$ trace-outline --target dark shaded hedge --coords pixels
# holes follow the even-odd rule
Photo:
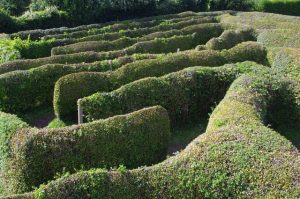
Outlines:
[[[57,173],[65,171],[73,172],[77,169],[87,169],[100,167],[105,168],[116,167],[122,164],[130,168],[157,163],[165,158],[170,134],[170,123],[167,111],[159,106],[144,109],[125,115],[117,116],[110,118],[76,126],[52,130],[48,129],[23,129],[19,131],[12,140],[12,151],[9,170],[6,174],[7,186],[11,193],[20,193],[32,190],[32,186],[37,186],[54,178]]]
[[[54,101],[53,99],[55,113],[60,118],[65,119],[63,118],[76,113],[76,103],[78,99],[100,91],[105,92],[118,88],[123,85],[139,79],[147,77],[160,76],[183,69],[184,68],[194,66],[219,66],[226,63],[250,60],[260,63],[264,63],[266,58],[266,50],[258,44],[253,42],[247,42],[238,45],[231,49],[220,52],[208,50],[204,51],[196,51],[184,52],[176,54],[172,54],[159,58],[134,62],[126,65],[109,74],[101,73],[78,73],[65,76],[58,80],[55,86],[54,93]]]
[[[34,59],[19,60],[8,62],[9,63],[0,64],[0,74],[2,74],[13,71],[18,70],[26,70],[40,66],[48,64],[69,64],[84,63],[89,63],[101,60],[101,56],[97,53],[93,52],[81,52],[83,53],[78,53],[66,55],[63,55]]]
[[[80,31],[86,31],[90,29],[100,29],[104,27],[105,31],[112,29],[113,31],[117,31],[120,29],[114,29],[118,27],[125,28],[132,23],[134,29],[138,24],[140,27],[145,26],[145,23],[152,23],[149,21],[157,20],[161,21],[162,20],[178,18],[182,18],[192,16],[196,16],[199,14],[192,12],[183,12],[183,13],[164,15],[148,17],[133,20],[117,21],[113,21],[100,24],[83,25],[75,27],[70,28],[66,27],[55,28],[42,30],[42,29],[27,30],[18,32],[11,35],[13,39],[15,37],[19,37],[22,39],[26,39],[30,36],[31,39],[35,40],[45,36],[50,35],[69,33]]]

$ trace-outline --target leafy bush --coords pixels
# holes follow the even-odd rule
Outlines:
[[[168,73],[177,71],[187,67],[196,66],[217,66],[232,62],[251,60],[260,63],[264,63],[266,58],[266,50],[256,43],[250,42],[245,42],[229,50],[225,50],[221,53],[209,50],[203,51],[194,51],[172,54],[154,59],[133,62],[126,65],[109,74],[97,73],[81,73],[68,75],[59,79],[55,86],[53,103],[56,115],[61,118],[74,114],[76,110],[76,103],[78,99],[92,94],[96,92],[110,91],[130,82],[143,78],[164,75]],[[225,55],[230,55],[228,59]]]
[[[256,3],[255,8],[260,11],[270,12],[283,14],[290,15],[300,16],[300,12],[299,9],[300,5],[300,1],[296,0],[262,0],[260,1],[256,1]]]
[[[23,129],[18,132],[12,140],[12,148],[11,163],[8,174],[12,176],[5,176],[8,180],[8,189],[15,193],[19,192],[30,191],[33,186],[37,186],[44,182],[53,179],[58,172],[67,171],[72,172],[83,168],[87,169],[100,167],[105,168],[115,167],[122,164],[129,168],[133,168],[144,165],[150,165],[158,162],[165,158],[170,134],[170,123],[167,111],[161,107],[158,106],[144,109],[125,115],[118,116],[81,125],[64,128],[54,129]]]
[[[21,15],[26,10],[29,5],[31,1],[32,0],[0,0],[0,9],[2,9],[9,13],[9,14],[14,15],[12,16]]]
[[[252,10],[253,8],[254,3],[253,0],[210,0],[210,6],[209,4],[210,10],[238,10],[243,11]]]
[[[18,25],[13,17],[12,17],[8,14],[7,13],[7,12],[0,8],[0,32],[12,32],[18,30]]]
[[[17,116],[9,114],[2,112],[0,112],[0,195],[5,194],[4,189],[5,181],[3,181],[3,176],[6,165],[6,161],[9,156],[10,155],[9,150],[10,141],[14,134],[16,133],[17,129],[29,127],[29,125],[22,121]]]

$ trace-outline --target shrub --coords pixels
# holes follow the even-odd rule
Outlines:
[[[3,32],[12,32],[17,30],[18,28],[18,26],[15,21],[13,17],[12,17],[8,14],[7,13],[7,12],[0,8],[0,31]]]
[[[46,28],[58,26],[68,25],[69,17],[67,13],[63,11],[58,10],[56,7],[47,7],[45,10],[41,11],[37,11],[31,12],[33,11],[28,11],[23,15],[20,17],[16,18],[16,22],[19,24],[20,30],[27,30],[39,28]]]
[[[108,51],[122,49],[131,45],[137,42],[137,39],[134,39],[126,37],[125,38],[121,38],[114,41],[96,41],[80,42],[78,43],[60,47],[52,48],[51,53],[53,55],[69,54],[81,52],[92,51],[100,52],[101,51]]]
[[[266,50],[256,43],[242,43],[236,47],[222,52],[222,54],[216,51],[206,50],[208,51],[198,51],[185,52],[177,54],[171,54],[164,57],[134,62],[123,66],[109,75],[100,73],[83,73],[68,75],[59,79],[55,86],[54,93],[54,109],[57,116],[62,119],[67,116],[75,114],[76,108],[76,103],[78,99],[100,91],[110,91],[130,82],[143,78],[164,75],[168,73],[177,71],[187,67],[196,66],[219,66],[224,64],[227,62],[233,62],[251,60],[256,61],[259,63],[264,63],[266,58]],[[230,54],[231,58],[227,61],[225,55]]]
[[[209,6],[211,10],[234,10],[245,11],[252,10],[254,5],[254,1],[252,0],[210,0],[210,4]]]
[[[184,70],[158,78],[151,77],[139,80],[128,84],[116,90],[109,93],[97,93],[91,96],[82,99],[81,103],[85,117],[90,121],[100,118],[105,118],[111,116],[130,112],[141,108],[142,107],[152,106],[154,104],[158,104],[164,107],[168,110],[172,123],[177,125],[192,118],[199,117],[199,114],[207,112],[210,107],[217,101],[222,98],[225,93],[227,88],[234,79],[236,74],[238,73],[238,67],[245,67],[240,65],[234,66],[226,66],[222,68],[216,68],[198,67]],[[221,73],[224,69],[227,73]]]
[[[9,13],[11,15],[15,15],[13,16],[20,15],[26,10],[30,3],[30,0],[21,0],[23,1],[15,0],[0,0],[0,9],[2,9]]]
[[[11,186],[10,188],[14,193],[32,190],[32,186],[37,186],[53,178],[58,172],[65,171],[73,172],[82,168],[88,169],[98,167],[108,168],[117,166],[121,164],[125,165],[130,168],[159,162],[165,157],[170,133],[170,124],[167,111],[161,107],[158,106],[150,108],[144,109],[126,115],[118,116],[81,125],[57,129],[23,129],[18,132],[12,140],[12,152],[10,170],[7,177]]]
[[[256,39],[255,35],[253,34],[255,33],[253,29],[245,28],[246,29],[230,30],[225,30],[220,37],[216,38],[213,38],[206,43],[206,47],[209,49],[218,50],[227,49],[231,48],[239,43],[246,41],[255,41]]]
[[[243,75],[233,83],[222,102],[218,105],[211,116],[206,133],[199,136],[182,152],[155,166],[120,172],[97,169],[82,171],[70,176],[65,176],[44,186],[34,192],[35,197],[40,194],[45,198],[59,198],[63,197],[94,198],[182,198],[186,197],[195,198],[219,198],[242,197],[249,195],[255,197],[292,197],[300,195],[299,190],[295,185],[298,181],[299,158],[297,149],[290,144],[287,140],[276,132],[265,126],[264,115],[268,111],[272,92],[278,88],[278,82],[270,75],[271,71],[259,66],[251,75]],[[262,167],[265,172],[261,172]],[[264,179],[269,179],[266,183]]]
[[[0,109],[8,112],[12,112],[17,113],[45,105],[51,105],[53,97],[53,90],[55,82],[61,77],[67,74],[84,71],[96,71],[94,72],[109,71],[107,70],[118,68],[123,65],[134,61],[138,59],[145,59],[153,57],[150,55],[140,55],[140,57],[136,56],[120,58],[112,61],[111,66],[108,60],[104,61],[86,64],[76,64],[72,65],[68,64],[64,65],[62,64],[58,64],[46,65],[29,70],[25,71],[15,71],[0,75]]]
[[[257,1],[255,7],[256,9],[260,11],[278,13],[287,15],[291,15],[300,16],[299,5],[300,7],[300,2],[297,0],[263,0],[261,1]]]
[[[50,57],[48,57],[36,59],[18,60],[9,62],[8,63],[0,64],[0,74],[2,74],[13,71],[18,70],[26,70],[47,64],[72,64],[85,62],[87,63],[94,62],[100,60],[101,60],[101,58],[97,53],[91,52],[82,52],[84,53],[79,53],[66,55],[62,55]]]
[[[0,195],[5,194],[5,188],[4,190],[5,181],[3,181],[4,170],[5,170],[6,165],[6,161],[10,154],[9,152],[9,148],[10,140],[13,136],[17,130],[17,129],[29,127],[29,125],[19,119],[17,116],[9,114],[2,112],[0,112]]]

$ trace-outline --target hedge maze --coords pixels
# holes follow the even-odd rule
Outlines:
[[[54,40],[55,45],[47,47],[52,56],[6,62],[0,66],[0,196],[11,199],[26,198],[129,198],[300,198],[300,47],[299,30],[300,18],[274,14],[224,11],[201,13],[189,12],[131,20],[81,26],[74,28],[59,28],[18,32],[8,36],[25,39],[29,36],[35,40]],[[77,124],[78,111],[83,113],[83,124]],[[41,128],[36,124],[42,121],[48,123]],[[169,153],[170,148],[175,148],[176,153]],[[195,128],[198,124],[202,124],[202,130]]]

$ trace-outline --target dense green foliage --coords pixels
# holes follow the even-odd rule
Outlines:
[[[156,163],[160,161],[165,157],[170,134],[170,123],[167,111],[163,108],[158,106],[137,111],[127,115],[110,118],[78,126],[73,126],[65,128],[49,130],[45,129],[24,129],[18,132],[12,141],[12,149],[13,153],[10,160],[12,162],[9,166],[6,177],[11,185],[8,189],[14,192],[19,192],[30,191],[33,186],[37,186],[53,178],[58,172],[73,172],[79,169],[87,169],[100,167],[107,168],[122,164],[129,168]]]
[[[161,76],[168,73],[177,71],[187,67],[196,66],[219,66],[229,62],[233,62],[251,60],[260,63],[264,63],[266,58],[266,50],[256,43],[251,42],[247,42],[238,45],[231,49],[220,52],[207,50],[205,51],[194,51],[168,55],[160,58],[140,61],[130,63],[110,73],[78,73],[65,76],[58,80],[55,86],[53,103],[55,112],[58,117],[63,119],[65,117],[73,114],[76,110],[76,103],[78,99],[92,94],[96,92],[104,91],[110,91],[133,81],[146,77]]]
[[[66,44],[66,54],[37,59],[13,61],[0,65],[0,102],[6,103],[0,108],[10,113],[22,111],[17,116],[36,128],[18,129],[29,126],[14,116],[3,113],[5,123],[0,125],[0,133],[4,135],[2,161],[4,172],[0,173],[0,195],[19,194],[6,197],[10,199],[19,198],[112,198],[150,198],[300,198],[299,120],[300,116],[300,73],[299,28],[300,18],[275,14],[252,12],[231,12],[186,13],[99,24],[86,25],[73,28],[61,28],[25,31],[10,35],[0,35],[4,39],[12,39],[16,36],[26,40],[30,34],[38,42],[53,39],[62,50]],[[75,120],[76,100],[83,110],[84,124],[71,126],[73,120],[66,120],[61,117],[69,114]],[[208,126],[190,129],[189,124],[200,125],[209,115]],[[117,46],[118,42],[128,40],[136,42],[127,46]],[[53,108],[41,106],[52,102],[59,118],[54,117]],[[79,50],[87,51],[74,54],[69,54]],[[132,54],[137,52],[158,54]],[[167,151],[171,156],[164,160]],[[100,46],[93,47],[95,40]],[[150,106],[162,106],[153,108],[143,109]],[[101,52],[90,52],[85,50],[95,50]],[[163,138],[162,130],[166,130]],[[171,142],[167,141],[169,134]]]

